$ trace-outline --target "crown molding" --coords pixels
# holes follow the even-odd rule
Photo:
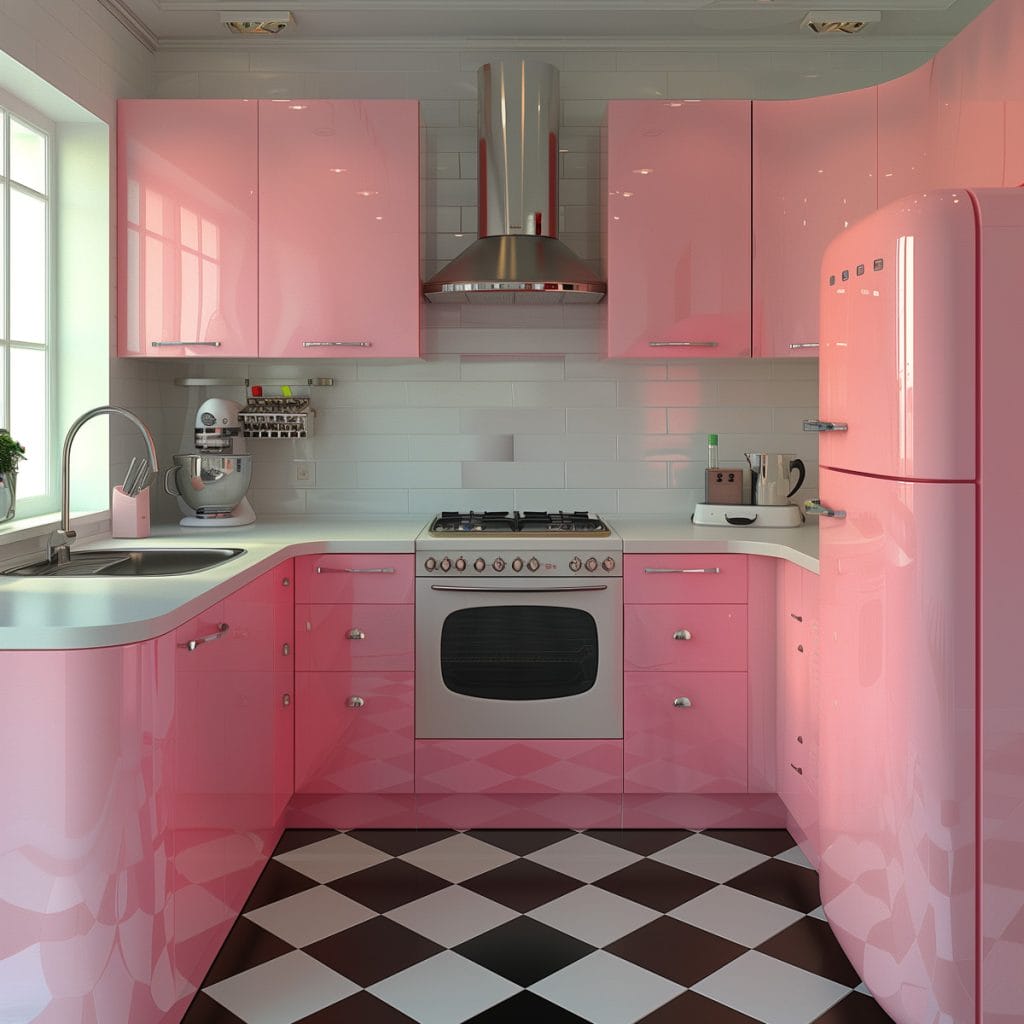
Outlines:
[[[151,53],[156,51],[160,44],[157,36],[120,0],[95,0],[99,5],[115,18],[127,31]]]

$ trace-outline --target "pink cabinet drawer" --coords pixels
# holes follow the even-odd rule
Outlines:
[[[745,555],[698,555],[694,554],[648,555],[624,555],[623,564],[624,598],[625,603],[713,603],[718,604],[747,603],[747,559]]]
[[[414,599],[415,569],[414,555],[406,554],[326,554],[313,556],[304,556],[296,559],[296,601],[302,603],[372,603],[401,604],[412,603]]]
[[[688,605],[626,605],[624,609],[624,666],[627,671],[746,671],[747,635],[747,605]]]
[[[414,610],[412,605],[339,604],[335,605],[296,605],[296,670],[301,671],[381,671],[412,670],[414,666]]]
[[[390,672],[299,672],[296,677],[295,791],[303,793],[396,793],[413,791],[413,676],[409,671]]]
[[[747,693],[745,672],[632,672],[625,675],[624,791],[628,793],[745,792],[747,788]]]

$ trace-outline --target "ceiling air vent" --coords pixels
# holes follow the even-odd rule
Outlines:
[[[801,27],[819,34],[833,33],[848,34],[855,34],[861,32],[867,25],[881,21],[881,11],[833,12],[812,11],[808,13],[801,23]]]
[[[282,31],[295,22],[290,11],[263,11],[253,12],[229,11],[220,13],[221,23],[234,33],[251,35],[262,34],[274,35]]]

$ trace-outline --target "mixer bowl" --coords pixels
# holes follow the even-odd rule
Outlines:
[[[174,466],[165,473],[164,486],[167,493],[179,498],[199,515],[230,513],[244,498],[250,484],[252,469],[252,455],[204,454],[178,454],[173,457]]]

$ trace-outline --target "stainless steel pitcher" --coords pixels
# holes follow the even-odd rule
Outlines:
[[[756,505],[779,506],[789,504],[788,500],[803,484],[805,477],[805,465],[801,459],[790,453],[744,453],[752,471],[752,503]],[[796,484],[791,486],[793,469],[799,473]]]

